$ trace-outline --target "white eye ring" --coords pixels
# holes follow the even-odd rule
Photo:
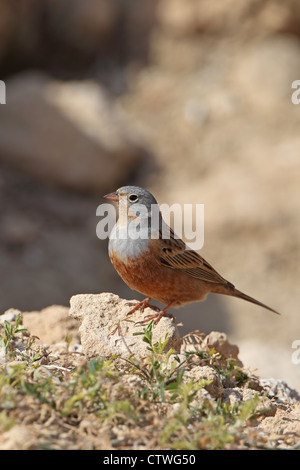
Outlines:
[[[132,202],[134,202],[138,200],[138,196],[136,194],[133,194],[129,195],[128,199]]]

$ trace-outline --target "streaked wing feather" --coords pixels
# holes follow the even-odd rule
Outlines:
[[[229,284],[210,264],[195,251],[187,248],[184,242],[180,239],[174,238],[174,232],[171,231],[171,239],[161,239],[162,244],[160,256],[159,260],[161,264],[172,269],[182,271],[191,276],[200,280],[220,284]]]

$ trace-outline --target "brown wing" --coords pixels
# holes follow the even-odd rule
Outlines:
[[[170,239],[161,239],[161,251],[159,255],[159,262],[166,267],[184,272],[193,277],[203,281],[226,285],[230,285],[230,283],[225,279],[203,258],[195,251],[188,248],[184,242],[180,239],[174,238],[174,233],[171,229]]]
[[[159,261],[162,265],[175,270],[187,273],[189,275],[200,280],[220,285],[225,288],[221,290],[214,290],[214,292],[222,293],[227,295],[231,295],[238,297],[265,308],[277,314],[280,314],[275,310],[236,289],[233,284],[232,284],[221,276],[209,263],[196,252],[188,248],[182,240],[174,238],[174,233],[172,230],[170,238],[166,239],[161,238],[160,241]]]

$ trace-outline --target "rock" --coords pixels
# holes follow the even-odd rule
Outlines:
[[[300,403],[300,392],[290,387],[285,381],[277,379],[269,379],[260,379],[259,382],[260,384],[267,393],[269,397],[273,397],[277,399],[277,401],[281,402],[290,403]]]
[[[143,340],[143,335],[133,336],[134,333],[143,331],[144,325],[138,325],[134,323],[141,320],[148,314],[153,314],[153,310],[147,306],[143,314],[139,310],[135,312],[129,317],[125,317],[130,308],[127,300],[121,299],[116,295],[109,293],[103,293],[101,294],[82,294],[73,296],[70,300],[70,308],[69,315],[73,318],[78,319],[81,323],[79,329],[83,351],[88,358],[105,356],[108,357],[115,355],[125,357],[129,357],[132,353],[136,359],[140,359],[144,357],[148,354],[147,345]],[[164,341],[167,335],[168,341],[165,348],[165,352],[172,348],[179,353],[181,342],[178,330],[173,320],[169,318],[163,317],[158,324],[154,326],[152,332],[153,336],[152,341],[153,344],[160,340]]]
[[[223,386],[221,380],[219,373],[213,368],[208,366],[200,366],[194,365],[192,369],[186,372],[184,378],[186,380],[192,380],[195,382],[201,382],[202,380],[207,381],[211,382],[203,387],[209,392],[209,394],[214,398],[219,398],[223,396],[224,392]]]
[[[78,326],[78,322],[68,316],[69,308],[64,306],[54,305],[45,308],[40,311],[22,312],[22,324],[28,329],[32,335],[37,336],[42,343],[49,345],[65,341],[67,336],[72,336],[73,341],[79,342]]]
[[[20,315],[21,315],[21,311],[17,309],[11,308],[7,310],[2,314],[0,316],[0,324],[2,324],[6,321],[11,322],[15,320],[16,320],[17,316]]]
[[[258,395],[260,395],[260,401],[256,411],[263,413],[264,416],[274,416],[276,412],[276,404],[271,401],[268,397],[264,397],[255,391],[248,388],[241,388],[236,387],[232,388],[224,388],[224,393],[223,402],[228,403],[232,406],[239,405],[246,401],[254,398]]]
[[[142,150],[132,139],[116,109],[101,87],[92,82],[75,82],[69,83],[54,82],[41,74],[23,73],[6,82],[7,96],[7,104],[0,107],[0,161],[12,167],[26,172],[47,183],[79,191],[103,193],[117,187],[128,178],[141,160]]]
[[[272,441],[279,441],[283,442],[283,447],[286,448],[287,446],[287,440],[291,440],[290,445],[299,445],[300,416],[300,407],[299,403],[281,409],[278,406],[275,416],[271,417],[267,417],[263,420],[261,422],[258,427],[258,430],[262,430],[268,437]],[[285,438],[284,443],[282,440]]]
[[[221,355],[223,360],[230,359],[234,359],[238,362],[236,363],[238,366],[242,366],[242,362],[238,359],[239,349],[237,345],[233,345],[229,342],[225,333],[221,333],[216,331],[212,331],[204,338],[203,342],[203,346],[209,349],[214,348],[216,352],[217,352]]]

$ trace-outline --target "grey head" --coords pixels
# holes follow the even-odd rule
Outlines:
[[[136,186],[123,186],[116,191],[119,197],[122,196],[126,197],[128,202],[128,206],[130,206],[138,203],[150,208],[152,204],[157,204],[157,202],[153,195],[148,191],[140,187]]]
[[[108,199],[118,203],[120,211],[126,211],[130,218],[131,214],[135,218],[136,215],[143,218],[147,218],[151,216],[151,210],[158,210],[158,205],[156,200],[152,194],[146,190],[140,187],[136,186],[123,186],[116,190],[116,191],[105,196]]]
[[[113,193],[107,195],[106,198],[118,203],[119,209],[119,221],[114,227],[110,235],[109,248],[110,251],[118,251],[119,255],[126,256],[136,257],[142,252],[148,250],[148,240],[152,237],[154,233],[157,234],[161,225],[161,216],[158,204],[156,200],[152,194],[143,188],[136,186],[123,186]],[[124,215],[126,215],[126,223],[124,223]],[[154,238],[159,238],[156,234]]]

